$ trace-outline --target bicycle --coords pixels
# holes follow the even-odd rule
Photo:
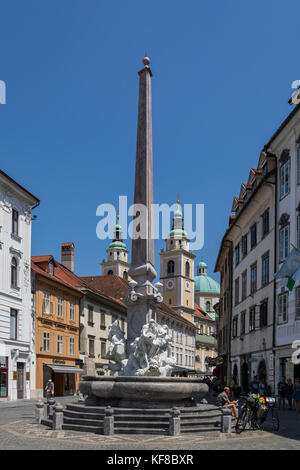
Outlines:
[[[266,397],[265,400],[265,408],[264,412],[260,418],[259,425],[260,429],[266,428],[264,427],[269,424],[270,419],[273,429],[273,431],[278,432],[280,427],[280,424],[278,412],[276,408],[276,399],[273,397]]]
[[[243,396],[239,397],[245,401],[240,410],[240,414],[237,420],[236,425],[236,432],[239,434],[245,430],[248,424],[248,429],[258,429],[259,427],[257,421],[257,412],[259,407],[259,403],[257,399],[252,397]]]
[[[270,424],[267,419],[269,415],[270,418],[274,432],[278,432],[280,425],[278,413],[276,409],[276,399],[272,397],[265,397],[265,405],[260,405],[260,398],[248,397],[240,397],[246,401],[245,402],[241,409],[239,417],[236,424],[236,432],[239,434],[245,430],[248,424],[248,429],[258,429],[262,430],[266,424]]]

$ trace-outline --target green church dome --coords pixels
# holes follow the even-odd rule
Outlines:
[[[186,234],[185,230],[181,229],[177,228],[179,229],[172,229],[169,235],[169,238],[176,238],[178,239],[187,238],[187,232]]]
[[[115,240],[109,245],[109,249],[120,249],[127,250],[127,248],[125,244],[126,243],[124,243],[120,240]]]
[[[220,295],[220,286],[218,282],[208,276],[204,274],[201,274],[195,277],[194,291],[196,292],[209,293],[213,294]]]

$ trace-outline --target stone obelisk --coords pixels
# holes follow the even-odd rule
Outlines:
[[[144,324],[154,317],[156,303],[162,301],[161,295],[157,293],[152,284],[157,275],[154,266],[153,190],[152,142],[152,118],[151,81],[152,73],[149,65],[151,60],[144,56],[143,63],[144,67],[139,72],[139,92],[137,138],[136,155],[135,182],[134,201],[135,212],[133,228],[132,253],[131,267],[128,273],[136,283],[135,287],[131,284],[127,301],[128,308],[127,313],[127,342],[129,343],[141,334],[141,330]]]

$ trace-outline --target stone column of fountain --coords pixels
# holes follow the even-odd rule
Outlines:
[[[127,339],[126,341],[117,321],[109,327],[109,336],[110,344],[107,355],[110,360],[111,377],[84,377],[79,386],[82,393],[88,395],[88,402],[106,406],[151,408],[153,409],[187,404],[191,405],[193,398],[201,398],[208,392],[208,386],[195,379],[170,377],[175,361],[171,354],[171,339],[167,326],[158,325],[155,321],[155,312],[158,304],[162,302],[162,296],[152,283],[157,276],[154,265],[153,207],[152,131],[151,78],[150,59],[144,56],[143,63],[144,67],[139,71],[139,96],[134,199],[135,210],[132,246],[132,260],[129,272],[132,280],[129,284],[128,297],[122,300],[127,304]]]

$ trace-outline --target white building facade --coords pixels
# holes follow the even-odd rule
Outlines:
[[[231,373],[242,387],[244,391],[248,391],[249,382],[256,376],[267,384],[274,390],[274,367],[273,344],[274,316],[274,275],[276,215],[275,203],[276,187],[276,157],[271,152],[262,151],[257,168],[251,169],[247,183],[242,184],[240,195],[234,199],[232,210],[236,213],[228,235],[233,243],[233,265],[232,278],[233,292],[231,322]]]
[[[32,313],[31,286],[31,233],[32,209],[40,203],[38,199],[6,174],[0,170],[0,400],[30,399],[34,394],[35,386],[35,352],[34,317]]]
[[[294,245],[300,250],[300,108],[298,104],[293,110],[269,142],[268,145],[277,156],[277,177],[278,181],[277,198],[277,220],[276,224],[277,238],[276,271],[278,271]],[[300,342],[300,279],[296,280],[295,286],[291,292],[286,287],[287,279],[277,279],[276,284],[276,312],[275,345],[274,351],[275,357],[275,384],[277,384],[282,376],[293,379],[300,377],[300,364],[296,364],[292,354],[296,352],[295,342]]]

